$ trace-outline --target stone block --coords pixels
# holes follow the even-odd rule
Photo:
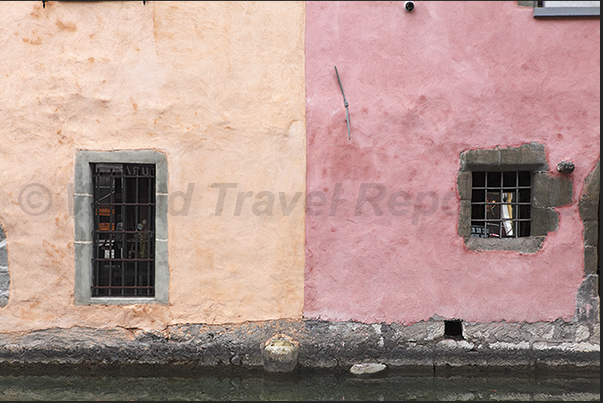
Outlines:
[[[536,253],[542,246],[544,240],[544,236],[529,236],[531,237],[509,238],[485,238],[471,237],[465,238],[465,245],[469,250],[515,251],[523,253]]]
[[[458,224],[458,235],[462,237],[469,237],[471,233],[471,202],[467,200],[461,200],[460,203],[459,219]]]
[[[585,202],[581,201],[579,204],[579,210],[580,216],[583,221],[596,221],[597,219],[598,207],[598,203],[594,202]]]
[[[556,210],[552,208],[540,207],[535,207],[533,206],[531,210],[531,236],[546,236],[550,232],[555,232],[558,228],[559,214]]]
[[[74,227],[75,241],[84,241],[88,242],[92,241],[92,232],[93,228],[92,219],[93,215],[92,206],[93,199],[92,196],[82,195],[74,195]]]
[[[167,220],[169,208],[167,195],[156,195],[156,208],[157,210],[155,226],[156,230],[156,235],[158,239],[168,239],[168,225]]]
[[[4,267],[8,266],[8,254],[7,250],[6,243],[0,243],[0,266],[4,266]]]
[[[536,143],[523,144],[519,147],[497,148],[491,149],[468,150],[460,154],[461,166],[461,170],[473,171],[484,170],[518,170],[541,171],[548,171],[548,166],[544,145]]]
[[[575,342],[578,325],[571,323],[556,323],[555,326],[554,340],[564,342]]]
[[[586,275],[580,286],[576,295],[576,310],[574,319],[578,322],[585,322],[596,323],[600,322],[599,309],[600,304],[598,290],[599,276],[595,274],[586,274]]]
[[[578,342],[586,341],[588,340],[590,336],[590,332],[588,326],[582,325],[578,325],[575,332],[575,336],[573,341]]]
[[[597,246],[597,240],[599,235],[598,230],[598,223],[595,221],[584,221],[584,242],[585,246]]]
[[[513,166],[515,170],[548,170],[548,164],[546,160],[546,153],[543,145],[536,143],[531,143],[529,144],[525,144],[515,148],[511,147],[500,149],[500,157],[501,165]]]
[[[585,246],[584,253],[584,269],[586,274],[596,274],[598,258],[598,255],[596,246]]]
[[[296,369],[298,362],[298,343],[293,340],[289,337],[284,335],[275,335],[264,344],[262,351],[263,364],[265,372],[274,373],[288,373],[292,372]]]
[[[529,337],[527,339],[534,341],[549,341],[553,339],[555,335],[555,326],[553,323],[545,322],[537,322],[533,323],[526,323],[523,327],[525,331],[529,333]]]
[[[464,328],[463,334],[466,340],[483,343],[491,343],[504,341],[510,343],[518,343],[525,340],[528,335],[522,328],[520,323],[479,323],[463,322]]]
[[[499,166],[499,155],[498,150],[467,150],[461,154],[461,166],[463,170],[481,170],[488,167],[494,168]]]
[[[600,346],[600,323],[597,322],[591,329],[589,342],[592,344],[599,344]]]
[[[573,188],[573,182],[570,177],[562,176],[552,176],[545,172],[534,172],[532,179],[532,201],[534,206],[539,207],[556,207],[571,204],[572,202]]]
[[[585,181],[580,202],[583,203],[590,203],[597,204],[599,200],[600,196],[600,161],[598,161],[594,169],[588,176]]]
[[[354,375],[360,375],[358,376],[368,375],[372,375],[383,371],[386,369],[386,365],[378,363],[363,363],[361,364],[354,364],[350,369],[350,373]]]
[[[430,321],[428,322],[422,321],[406,326],[401,326],[395,330],[395,338],[399,340],[399,342],[411,342],[409,343],[428,341],[443,337],[444,333],[444,321]]]
[[[468,200],[470,201],[472,196],[472,172],[464,172],[462,171],[457,173],[457,187],[458,191],[461,201]]]
[[[6,272],[0,272],[0,291],[8,290],[8,288],[10,283],[9,274]]]
[[[442,321],[438,321],[434,322],[430,321],[431,322],[426,322],[427,337],[426,340],[431,340],[438,339],[444,336],[445,332],[445,323]]]

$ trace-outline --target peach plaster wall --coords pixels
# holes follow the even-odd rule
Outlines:
[[[307,2],[306,32],[307,187],[305,317],[332,320],[411,323],[436,317],[478,322],[570,320],[574,314],[577,290],[584,276],[582,225],[577,204],[587,175],[593,170],[600,155],[600,19],[534,19],[531,7],[520,7],[516,2],[437,2],[417,2],[413,13],[404,12],[403,2]],[[468,251],[457,233],[459,202],[456,184],[460,153],[469,149],[515,147],[528,142],[544,143],[551,175],[558,175],[555,168],[560,160],[574,161],[572,204],[556,208],[560,215],[558,230],[548,234],[541,250],[534,254],[502,251]],[[380,183],[387,193],[380,204],[384,214],[378,216],[367,203],[359,215],[354,214],[362,183]],[[389,212],[386,200],[397,190],[408,193],[406,214],[396,217]],[[333,66],[337,67],[349,106],[351,135],[348,140],[344,103]],[[333,199],[338,191],[340,202],[334,205]]]
[[[0,332],[76,326],[157,329],[176,323],[224,323],[301,317],[303,305],[304,231],[303,201],[285,217],[277,204],[272,215],[258,216],[251,210],[259,191],[284,192],[289,200],[305,186],[304,32],[305,8],[304,2],[145,2],[45,2],[3,2],[0,36],[0,222],[7,236],[10,288],[9,304],[0,309]],[[168,214],[169,305],[83,306],[74,304],[74,226],[69,194],[73,189],[75,159],[78,150],[156,150],[167,155],[170,210]],[[44,214],[28,215],[18,197],[28,184],[39,184],[49,190],[52,201]],[[237,183],[237,189],[228,191],[222,216],[214,216],[219,189],[210,187],[212,183]],[[233,214],[236,192],[254,191],[238,217]],[[192,183],[187,214],[183,214],[183,195]],[[31,208],[45,201],[33,196]]]

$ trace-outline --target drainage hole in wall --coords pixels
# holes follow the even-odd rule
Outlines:
[[[457,340],[463,340],[464,338],[462,334],[462,320],[449,320],[445,322],[445,337]]]

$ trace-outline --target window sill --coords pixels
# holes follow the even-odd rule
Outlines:
[[[465,245],[469,250],[484,251],[512,251],[524,253],[536,253],[540,249],[545,238],[544,236],[530,236],[532,237],[510,238],[490,238],[468,237],[465,238]]]
[[[534,17],[600,17],[600,7],[534,7]]]
[[[104,297],[92,297],[84,304],[109,305],[123,305],[146,304],[160,304],[165,303],[156,298],[148,297],[110,297],[112,298]]]

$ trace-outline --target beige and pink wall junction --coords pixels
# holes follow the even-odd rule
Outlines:
[[[533,7],[514,1],[418,1],[411,13],[398,1],[336,2],[103,2],[3,2],[0,43],[0,212],[4,305],[0,310],[0,333],[25,332],[56,328],[135,329],[154,331],[181,324],[235,324],[280,320],[317,320],[410,326],[419,322],[457,320],[469,323],[587,323],[581,340],[598,345],[598,231],[600,135],[600,18],[534,18]],[[167,157],[167,257],[169,276],[168,303],[80,304],[76,302],[74,185],[77,152],[151,150]],[[513,158],[536,158],[552,196],[542,204],[548,221],[536,247],[473,248],[464,235],[463,154],[489,157],[504,150]],[[569,160],[576,166],[570,174],[557,171],[557,164]]]

